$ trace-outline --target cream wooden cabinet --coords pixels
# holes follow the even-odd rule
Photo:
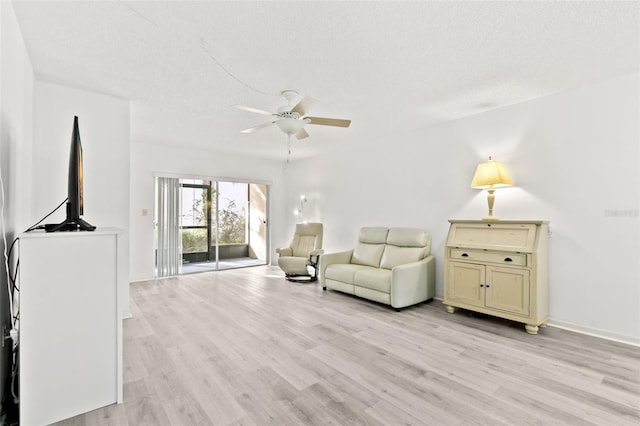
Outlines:
[[[445,294],[444,303],[449,313],[454,313],[456,307],[479,312],[524,323],[526,331],[531,334],[537,334],[539,326],[545,325],[548,318],[548,276],[547,272],[548,244],[548,223],[543,221],[473,221],[451,220],[445,251]]]

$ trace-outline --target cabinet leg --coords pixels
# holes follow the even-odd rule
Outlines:
[[[456,308],[454,306],[446,305],[445,304],[446,311],[451,314],[455,313]]]
[[[537,325],[525,324],[525,329],[527,333],[535,335],[538,333],[539,328]]]

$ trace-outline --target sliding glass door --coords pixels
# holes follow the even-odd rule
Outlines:
[[[268,188],[267,184],[180,178],[178,182],[179,201],[173,203],[171,207],[161,204],[161,200],[156,193],[157,203],[156,212],[174,208],[179,235],[178,242],[179,246],[170,252],[180,256],[176,260],[180,274],[250,266],[263,265],[267,263],[268,243]],[[164,276],[161,268],[156,268],[159,276]],[[162,229],[157,229],[158,235],[162,234]]]

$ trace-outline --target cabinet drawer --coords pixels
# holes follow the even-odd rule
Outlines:
[[[453,223],[448,236],[447,246],[452,247],[466,247],[478,249],[488,249],[528,253],[534,251],[534,243],[537,229],[535,224],[527,223]]]
[[[450,256],[453,259],[487,262],[503,264],[507,264],[521,266],[526,266],[527,264],[526,254],[516,253],[504,253],[485,251],[458,249],[451,249]]]

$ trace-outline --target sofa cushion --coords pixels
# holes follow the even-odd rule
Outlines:
[[[390,228],[387,236],[386,243],[396,246],[403,247],[426,247],[427,251],[425,256],[430,253],[430,248],[431,238],[429,233],[419,228]]]
[[[303,275],[308,274],[307,265],[307,258],[303,257],[293,257],[287,256],[278,258],[278,264],[282,270],[289,274],[294,274]]]
[[[387,245],[382,256],[380,267],[390,270],[397,266],[422,260],[425,256],[425,248],[421,247],[399,247],[392,245]]]
[[[357,287],[362,287],[382,292],[389,293],[391,284],[392,275],[391,271],[387,269],[371,268],[367,268],[365,269],[359,270],[355,273],[354,284]]]
[[[360,297],[366,298],[366,299],[389,305],[391,304],[391,300],[390,293],[377,291],[377,290],[370,289],[363,287],[354,287],[354,291],[353,294]]]
[[[376,244],[358,243],[353,253],[351,261],[353,264],[369,266],[374,267],[379,267],[381,258],[384,250],[385,246],[384,244]]]
[[[360,231],[358,240],[360,243],[379,244],[385,244],[387,239],[389,228],[383,227],[363,227]]]
[[[387,245],[382,256],[380,266],[381,268],[390,269],[400,265],[415,262],[421,260],[430,254],[430,248],[431,238],[429,233],[419,228],[390,228],[388,234],[386,241]]]
[[[354,277],[357,272],[364,269],[369,269],[369,267],[360,265],[348,264],[331,264],[325,269],[324,274],[324,278],[342,282],[344,283],[353,284],[354,282]]]
[[[330,279],[326,279],[325,282],[326,287],[329,288],[343,292],[349,294],[355,294],[355,289],[356,287],[352,284],[347,284],[340,281]]]

